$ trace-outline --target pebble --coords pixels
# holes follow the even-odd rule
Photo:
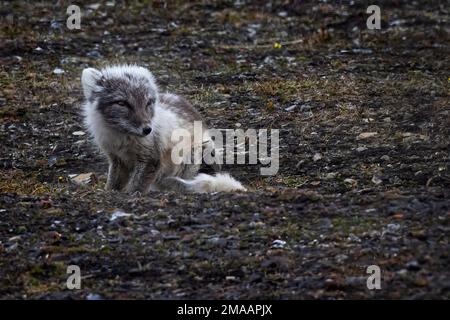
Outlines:
[[[408,262],[406,265],[407,269],[413,271],[417,271],[421,269],[421,268],[419,264],[416,260],[415,260]]]
[[[119,211],[115,211],[112,215],[110,219],[110,221],[113,221],[120,218],[124,217],[128,217],[132,215],[133,214],[126,213],[122,211],[118,210]]]
[[[366,139],[376,136],[379,133],[375,132],[366,132],[362,133],[357,136],[357,140]]]
[[[337,173],[333,172],[329,172],[331,173],[327,173],[325,176],[325,179],[329,180],[330,179],[334,179],[337,175]]]
[[[397,274],[401,276],[404,276],[408,274],[408,271],[406,269],[402,269],[398,271],[397,270]]]
[[[358,183],[355,179],[347,178],[344,180],[344,184],[345,183],[353,187],[355,187],[359,184]]]
[[[362,152],[368,149],[367,147],[362,146],[360,147],[359,147],[355,150],[358,152]]]
[[[293,110],[298,106],[296,105],[292,105],[290,106],[286,108],[285,107],[285,111],[289,111],[288,112]]]
[[[300,108],[301,113],[302,112],[309,111],[313,108],[311,107],[313,106],[306,104],[304,106],[303,104]]]
[[[357,236],[351,233],[350,233],[348,237],[347,238],[348,241],[360,243],[361,241],[361,239]]]
[[[313,157],[313,161],[315,162],[321,159],[322,159],[322,155],[319,153],[315,153]]]
[[[398,234],[401,228],[401,225],[399,224],[388,224],[383,230],[381,235],[382,237],[387,234],[389,234],[393,235]]]
[[[79,185],[87,185],[95,182],[96,181],[96,177],[94,173],[90,172],[90,173],[79,174],[73,175],[69,175],[69,177],[71,180],[73,182]]]
[[[373,176],[371,181],[375,184],[378,185],[382,184],[383,181],[377,176],[375,175]]]
[[[282,240],[275,240],[274,242],[273,240],[272,247],[275,248],[284,248],[286,246],[286,242]]]
[[[104,299],[98,294],[95,294],[91,293],[86,296],[86,300],[100,300]]]
[[[335,258],[336,262],[340,264],[344,262],[348,259],[348,256],[344,254],[338,254],[340,255],[336,255]]]
[[[64,74],[65,72],[63,69],[59,68],[55,68],[53,71],[53,73],[58,75],[60,74]]]

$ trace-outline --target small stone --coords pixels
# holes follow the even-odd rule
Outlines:
[[[402,227],[398,224],[388,224],[387,227],[388,230],[392,232],[396,232],[400,230],[401,228]]]
[[[53,155],[54,156],[50,156],[48,160],[48,166],[51,167],[52,167],[57,163],[58,159],[57,157]]]
[[[71,133],[73,134],[71,135],[78,136],[84,136],[86,133],[83,131],[76,131]]]
[[[333,172],[329,172],[331,173],[327,173],[325,176],[325,179],[328,180],[334,179],[337,175],[337,173]]]
[[[303,112],[310,111],[312,108],[312,106],[307,104],[305,104],[300,107],[300,111]]]
[[[368,149],[367,147],[362,146],[360,147],[359,147],[355,150],[358,152],[362,152]]]
[[[402,270],[397,271],[397,273],[399,276],[403,276],[402,277],[407,275],[408,273],[409,272],[405,269],[400,269]]]
[[[285,111],[288,111],[289,112],[293,110],[298,106],[296,105],[292,105],[290,106],[286,108],[285,107]]]
[[[62,27],[61,23],[57,22],[59,21],[53,20],[51,21],[51,25],[50,25],[52,29],[60,29]]]
[[[366,282],[366,278],[364,277],[358,277],[353,276],[349,277],[346,277],[345,280],[345,284],[346,284],[350,286],[361,286],[365,284]]]
[[[428,237],[427,231],[425,230],[414,230],[410,232],[411,236],[416,238],[420,240],[426,240]]]
[[[159,231],[155,229],[151,229],[150,232],[150,233],[152,236],[156,236],[160,234],[160,231]]]
[[[357,236],[351,233],[350,233],[348,237],[347,238],[348,241],[360,243],[361,241],[361,239]]]
[[[315,153],[313,157],[313,161],[315,162],[321,159],[322,159],[322,155],[319,153]]]
[[[393,215],[393,218],[397,220],[402,220],[404,217],[405,216],[401,213],[397,213]]]
[[[86,296],[86,300],[102,300],[102,297],[98,294],[91,293]]]
[[[356,187],[358,184],[358,183],[355,179],[347,178],[344,180],[344,184],[345,183],[350,186],[352,187]]]
[[[94,10],[96,10],[100,8],[100,3],[94,3],[86,6],[89,7],[87,8]]]
[[[335,258],[336,262],[340,264],[344,262],[348,259],[348,256],[344,254],[338,254],[340,255],[336,255]]]
[[[220,247],[225,247],[227,244],[227,240],[219,237],[214,237],[209,240],[212,244],[213,244]]]
[[[343,279],[339,278],[329,278],[325,280],[325,285],[326,289],[331,290],[336,290],[340,288],[344,285]]]
[[[381,236],[383,237],[384,235],[389,234],[393,235],[398,234],[401,229],[401,225],[400,224],[396,224],[392,223],[393,224],[389,224],[384,228],[383,229]]]
[[[23,237],[20,235],[15,236],[11,237],[7,240],[10,242],[14,242],[18,241]]]
[[[415,260],[408,262],[406,265],[407,269],[411,271],[417,271],[421,269],[421,268],[419,264],[416,260]]]
[[[356,49],[352,49],[353,54],[354,53],[367,54],[372,54],[373,52],[373,50],[368,48],[354,48]]]
[[[92,50],[88,52],[87,51],[86,56],[93,58],[101,58],[102,56],[100,52],[96,50]]]
[[[379,133],[375,132],[366,132],[362,133],[357,136],[357,140],[366,139],[376,136]]]
[[[58,75],[60,74],[64,74],[65,72],[63,69],[59,68],[55,68],[53,71],[53,73]]]
[[[14,243],[10,245],[11,246],[6,247],[6,252],[11,252],[17,249],[18,247],[18,243]]]
[[[255,222],[253,221],[249,223],[249,227],[253,228],[257,228],[265,226],[265,223],[260,221]]]
[[[379,178],[379,177],[375,175],[371,178],[373,179],[371,180],[374,184],[379,185],[383,182],[382,179]]]
[[[114,221],[118,219],[123,217],[127,217],[132,216],[132,214],[126,213],[122,211],[118,210],[119,211],[115,211],[112,215],[110,219],[110,221]]]
[[[383,155],[380,159],[384,161],[389,161],[390,159],[391,158],[387,155]]]
[[[320,229],[328,229],[333,228],[333,225],[331,220],[327,218],[323,218],[318,221],[318,225]]]
[[[48,237],[54,240],[60,240],[62,236],[61,234],[55,231],[51,231],[47,233]]]
[[[275,248],[284,248],[286,246],[286,242],[282,240],[275,240],[274,242],[273,240],[272,247]]]
[[[96,177],[94,173],[90,172],[91,173],[78,174],[74,176],[73,175],[69,175],[71,181],[79,185],[86,185],[95,183],[97,181]]]

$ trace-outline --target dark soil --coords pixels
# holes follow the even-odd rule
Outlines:
[[[78,1],[82,10],[81,30],[66,29],[66,1],[50,2],[3,1],[0,10],[0,298],[50,299],[59,298],[243,299],[262,298],[286,299],[307,298],[333,299],[348,298],[450,298],[450,146],[450,28],[448,3],[444,1],[377,1],[382,15],[381,30],[367,30],[367,4],[349,5],[350,1],[280,1],[265,5],[258,1],[126,1],[104,1],[96,8],[89,2]],[[103,191],[107,164],[86,135],[72,134],[84,130],[80,113],[81,93],[80,74],[84,67],[136,61],[152,70],[163,88],[185,95],[215,127],[280,129],[280,171],[275,177],[260,176],[258,165],[236,165],[225,168],[251,189],[248,193],[202,195],[161,193],[138,196]],[[66,289],[67,265],[81,266],[82,290]],[[378,265],[381,269],[381,290],[367,290],[367,266]],[[97,179],[85,187],[72,183],[69,175],[94,172]],[[117,210],[132,215],[112,219]],[[64,74],[54,74],[55,67],[64,70]]]

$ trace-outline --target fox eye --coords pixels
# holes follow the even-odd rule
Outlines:
[[[123,108],[133,109],[132,108],[132,107],[128,102],[124,100],[122,100],[114,102],[114,104],[119,106]]]

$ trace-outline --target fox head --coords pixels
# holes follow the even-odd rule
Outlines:
[[[98,113],[103,119],[106,125],[112,129],[128,134],[143,137],[151,133],[152,129],[151,125],[151,121],[153,117],[155,104],[159,102],[158,90],[153,76],[150,71],[143,67],[127,65],[107,67],[100,70],[92,68],[87,68],[83,70],[81,80],[85,97],[87,101]]]

